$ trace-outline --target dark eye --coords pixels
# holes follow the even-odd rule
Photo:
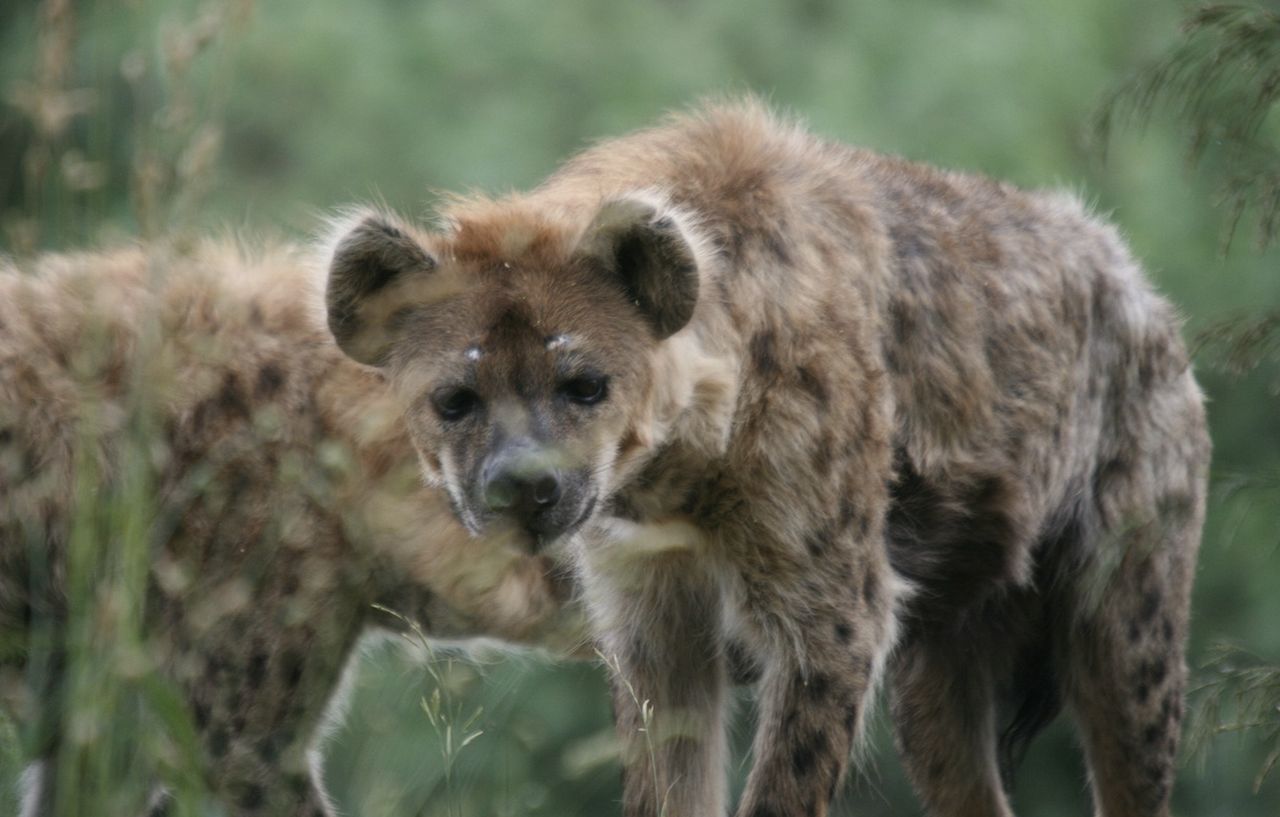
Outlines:
[[[585,375],[570,379],[561,384],[559,391],[572,401],[581,405],[593,405],[601,402],[607,397],[608,389],[608,380],[605,376],[593,375]]]
[[[460,420],[470,414],[479,404],[481,398],[473,391],[466,388],[457,388],[443,391],[434,396],[432,401],[437,412],[442,419],[449,422]]]

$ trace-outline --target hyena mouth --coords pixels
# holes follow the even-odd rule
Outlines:
[[[539,530],[534,526],[526,526],[525,531],[531,540],[531,552],[536,553],[567,540],[583,526],[592,516],[597,506],[599,496],[593,495],[585,502],[582,510],[575,519],[566,525],[553,530]]]

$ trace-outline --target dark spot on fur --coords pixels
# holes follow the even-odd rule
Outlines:
[[[1154,746],[1163,735],[1163,731],[1162,724],[1152,724],[1145,728],[1142,737],[1143,742],[1149,747]]]
[[[300,800],[305,799],[309,796],[312,790],[312,784],[310,778],[302,775],[289,775],[287,778],[287,786],[294,796]]]
[[[207,704],[203,702],[197,701],[194,705],[193,709],[194,723],[198,730],[202,730],[208,725],[210,712]]]
[[[1148,625],[1153,621],[1160,606],[1161,600],[1159,591],[1154,588],[1150,588],[1143,594],[1142,605],[1138,617],[1140,622],[1144,625]]]
[[[846,713],[844,724],[846,733],[852,737],[854,735],[856,727],[858,714],[856,705]]]
[[[14,438],[13,431],[9,428],[0,428],[0,446],[8,445]]]
[[[1161,624],[1161,633],[1163,641],[1167,644],[1173,641],[1174,632],[1172,623],[1168,617],[1163,617]]]
[[[1149,686],[1144,682],[1139,682],[1136,687],[1135,692],[1136,699],[1139,704],[1144,704],[1148,699],[1150,691]]]
[[[304,656],[293,650],[286,650],[282,657],[280,664],[280,674],[287,688],[291,690],[298,686],[303,676],[305,661]]]
[[[728,228],[728,234],[725,239],[723,247],[724,253],[731,259],[735,260],[740,258],[742,254],[742,249],[745,242],[745,238],[743,228],[739,225],[735,223],[731,223]]]
[[[236,377],[233,373],[226,373],[221,388],[216,398],[218,406],[226,416],[238,417],[249,417],[249,407]]]
[[[914,231],[905,225],[899,224],[890,227],[890,238],[895,254],[899,260],[907,260],[922,257],[928,254],[928,248],[923,239],[921,234]]]
[[[900,300],[895,299],[889,303],[889,316],[891,328],[894,338],[899,344],[908,343],[915,332],[915,317],[909,313],[906,305]],[[899,370],[894,358],[891,354],[888,358],[890,370]]]
[[[266,363],[259,369],[255,386],[255,395],[260,398],[268,398],[275,395],[285,382],[285,375],[280,366],[274,363]]]
[[[1160,686],[1167,674],[1167,668],[1161,659],[1155,658],[1141,663],[1137,670],[1135,680],[1140,684],[1144,684],[1153,688]]]
[[[826,750],[826,738],[820,733],[816,733],[797,743],[792,752],[792,767],[797,776],[806,777],[814,771],[820,755]]]
[[[811,532],[806,538],[806,546],[811,556],[815,557],[819,557],[826,553],[830,548],[832,543],[832,533],[829,527],[824,527]]]
[[[755,333],[750,343],[750,355],[756,370],[760,375],[768,377],[776,375],[779,370],[779,365],[776,353],[776,338],[773,331],[767,330]]]
[[[869,569],[864,574],[862,583],[861,592],[862,599],[868,607],[875,607],[878,600],[878,581],[874,572]]]
[[[255,809],[261,806],[265,799],[265,790],[260,784],[249,784],[243,791],[238,799],[238,803],[241,808],[250,809]]]
[[[217,758],[221,758],[226,755],[229,744],[229,737],[227,731],[221,727],[216,727],[209,735],[208,740],[209,750],[212,757]]]
[[[829,401],[829,395],[827,387],[821,376],[805,366],[800,366],[797,370],[799,384],[804,391],[811,396],[819,407],[826,407]]]
[[[766,230],[762,236],[765,246],[780,264],[788,266],[792,263],[792,256],[786,240],[780,233],[772,230]]]
[[[834,629],[837,641],[842,644],[848,644],[852,637],[852,629],[849,624],[842,622],[837,622]]]
[[[801,743],[791,752],[791,768],[795,771],[796,775],[803,777],[813,771],[814,765],[818,760],[817,754],[814,753],[813,744]]]
[[[811,462],[814,473],[825,478],[830,472],[833,458],[833,447],[830,430],[824,430],[821,436],[814,445]]]
[[[827,675],[819,673],[809,678],[803,687],[809,699],[816,702],[822,701],[826,699],[831,690],[832,684],[832,679]]]
[[[206,662],[206,671],[210,678],[217,679],[226,669],[226,661],[220,656],[215,654],[207,657]]]
[[[857,513],[855,506],[851,498],[846,495],[840,498],[837,526],[840,531],[847,530],[852,524]]]
[[[260,687],[265,677],[267,662],[267,655],[259,651],[252,654],[246,672],[246,681],[251,689],[256,689]]]
[[[275,736],[269,736],[257,744],[256,748],[256,752],[261,759],[267,763],[274,763],[278,758],[280,754],[280,739]]]

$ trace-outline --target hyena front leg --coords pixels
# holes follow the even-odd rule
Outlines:
[[[861,576],[854,570],[852,594],[847,581],[827,588],[821,578],[811,577],[803,584],[806,591],[818,590],[816,597],[778,597],[762,623],[773,631],[766,634],[765,674],[759,687],[760,715],[754,746],[754,763],[738,813],[739,817],[825,817],[842,780],[867,707],[875,676],[892,640],[892,604],[888,568],[882,565],[863,564]],[[827,573],[826,582],[835,583],[835,573]],[[761,611],[747,611],[760,621]]]
[[[622,748],[624,769],[624,816],[632,817],[721,817],[726,813],[725,744],[722,710],[726,680],[720,646],[720,599],[714,575],[693,551],[679,548],[609,566],[584,581],[590,611],[600,634],[600,650],[610,669],[616,723]]]

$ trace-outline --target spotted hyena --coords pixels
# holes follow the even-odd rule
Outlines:
[[[524,642],[574,638],[543,560],[495,541],[473,541],[453,519],[442,493],[424,488],[397,406],[378,374],[341,354],[326,329],[320,289],[305,255],[273,250],[250,258],[226,243],[186,252],[136,251],[43,258],[26,268],[0,264],[0,700],[18,714],[32,755],[45,760],[31,768],[25,814],[69,813],[77,807],[53,802],[59,755],[69,728],[65,664],[85,657],[66,647],[64,623],[128,617],[102,586],[68,590],[88,570],[120,574],[117,557],[140,542],[146,591],[135,599],[145,653],[186,702],[204,762],[202,778],[229,815],[309,816],[331,814],[320,784],[309,772],[307,751],[357,638],[367,626],[398,622],[371,605],[382,604],[441,636],[489,635]],[[110,513],[139,513],[142,527],[109,526]],[[100,654],[125,631],[106,627]]]
[[[328,294],[329,327],[354,359],[383,368],[401,396],[426,475],[447,488],[459,517],[473,533],[522,528],[532,548],[564,542],[583,585],[601,650],[613,673],[617,722],[626,748],[625,815],[719,815],[727,811],[722,713],[727,678],[756,677],[759,713],[753,764],[738,816],[827,815],[881,671],[886,672],[899,747],[920,794],[935,815],[1009,815],[1003,786],[1024,743],[1066,703],[1080,724],[1099,815],[1166,815],[1182,710],[1188,597],[1202,516],[1208,447],[1202,403],[1170,306],[1155,294],[1115,231],[1064,193],[1031,193],[975,176],[943,172],[819,139],[749,102],[710,107],[585,151],[531,193],[452,202],[435,233],[375,213],[352,221],[333,247]]]

